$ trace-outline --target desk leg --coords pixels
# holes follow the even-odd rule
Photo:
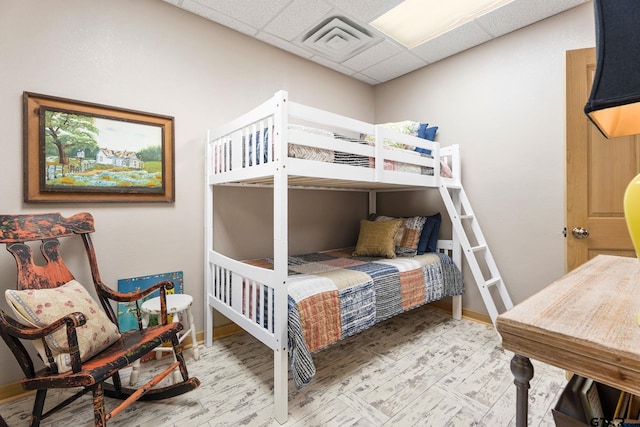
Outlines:
[[[530,380],[533,378],[534,372],[533,366],[529,358],[516,354],[515,353],[510,365],[514,378],[514,383],[517,389],[516,406],[516,427],[526,427],[528,423],[528,391],[530,387]]]

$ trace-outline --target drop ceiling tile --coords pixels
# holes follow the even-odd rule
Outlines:
[[[327,59],[319,55],[315,55],[309,58],[312,61],[339,72],[351,76],[354,72],[354,71],[335,62]]]
[[[375,64],[383,61],[390,57],[400,53],[402,49],[396,45],[386,40],[384,40],[367,49],[342,63],[345,66],[357,71],[361,71]]]
[[[180,7],[188,11],[201,16],[222,25],[242,33],[253,36],[257,33],[257,29],[251,26],[230,17],[220,12],[210,8],[192,0],[184,0]]]
[[[367,24],[379,16],[395,7],[404,0],[370,0],[366,1],[360,0],[324,0],[329,4],[340,10],[345,12],[347,16],[354,18],[362,22]]]
[[[269,44],[296,55],[307,59],[313,55],[313,53],[304,48],[300,47],[295,44],[265,32],[261,32],[256,35],[256,38]]]
[[[495,10],[476,19],[477,23],[490,34],[495,37],[503,35],[552,16],[584,3],[589,0],[515,0]]]
[[[459,52],[461,52],[490,40],[491,36],[485,32],[482,28],[472,21],[467,23],[436,38],[412,49],[411,52],[428,62],[433,63]]]
[[[292,41],[300,35],[309,31],[323,21],[332,9],[329,5],[321,1],[315,0],[303,0],[293,2],[286,7],[283,11],[264,28],[264,30],[285,40]]]
[[[361,74],[382,82],[393,79],[427,65],[427,62],[426,62],[409,52],[404,51],[362,71]]]
[[[259,29],[263,27],[278,15],[291,0],[197,0],[203,5],[211,9],[219,12],[227,16]]]
[[[363,82],[373,86],[378,84],[382,82],[379,81],[364,75],[360,73],[356,73],[351,76],[352,77]]]

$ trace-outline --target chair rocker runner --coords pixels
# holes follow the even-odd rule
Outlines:
[[[32,215],[0,215],[0,240],[13,255],[17,263],[17,290],[6,290],[7,301],[14,313],[13,318],[0,309],[0,334],[16,358],[25,375],[21,383],[24,390],[37,390],[30,425],[38,426],[41,420],[71,403],[89,391],[93,394],[94,419],[96,426],[103,426],[111,418],[138,400],[157,400],[173,397],[197,388],[201,383],[196,377],[189,377],[177,333],[183,328],[180,323],[167,323],[166,292],[173,284],[169,281],[160,282],[142,291],[131,293],[117,292],[102,283],[90,234],[95,231],[93,217],[88,213],[80,213],[66,219],[58,213]],[[120,375],[121,370],[151,352],[163,342],[171,342],[176,361],[138,389],[123,387]],[[60,239],[80,236],[85,248],[95,288],[101,307],[76,280],[63,261],[60,251]],[[161,325],[143,328],[138,299],[158,290],[161,298]],[[120,333],[117,326],[118,318],[109,301],[122,302],[136,302],[138,329]],[[43,414],[47,390],[57,388],[80,388],[77,393]],[[46,366],[38,371],[22,340],[32,342]],[[181,381],[164,387],[154,387],[177,367],[181,375]],[[42,265],[36,264],[29,242],[40,242],[40,250],[46,263]],[[124,400],[107,414],[104,396]]]

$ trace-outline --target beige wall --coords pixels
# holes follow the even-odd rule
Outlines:
[[[184,271],[186,291],[195,297],[195,315],[199,330],[203,329],[203,153],[207,129],[223,123],[270,97],[279,89],[288,90],[294,100],[356,117],[368,121],[373,121],[373,89],[367,85],[305,60],[296,57],[157,0],[49,0],[0,0],[0,109],[1,125],[0,212],[5,213],[59,211],[66,215],[85,210],[95,214],[97,231],[94,238],[103,278],[108,285],[115,287],[119,278],[178,270]],[[22,93],[27,91],[174,116],[176,129],[175,152],[176,202],[172,204],[22,204]],[[251,220],[251,226],[224,236],[239,256],[265,256],[268,248],[252,234],[255,227],[271,227],[271,221],[246,209],[257,209],[269,200],[270,194],[264,191],[250,200],[236,198],[237,190],[223,189],[228,197],[221,209],[235,218]],[[293,194],[291,206],[306,206],[292,221],[299,222],[308,215],[321,230],[325,222],[343,232],[338,239],[322,236],[327,244],[350,238],[358,217],[366,213],[365,197],[360,213],[337,207],[324,217],[312,206],[349,206],[346,196],[322,192],[314,192],[299,199]],[[0,344],[0,385],[19,379],[19,369],[5,345]],[[0,249],[0,289],[14,288],[15,267],[10,254]],[[319,237],[316,229],[306,228],[306,238],[291,245],[293,250],[313,249]],[[80,280],[90,283],[88,270],[76,271]],[[0,306],[6,309],[3,297]]]
[[[565,50],[594,46],[593,4],[588,3],[385,84],[375,87],[376,122],[408,119],[421,120],[440,126],[437,139],[444,145],[460,144],[464,187],[513,300],[516,304],[562,275],[564,267],[564,236],[565,110]],[[484,313],[484,306],[467,270],[464,306]],[[414,211],[435,209],[434,205],[421,200],[423,193],[416,193],[412,199],[404,202]]]
[[[206,129],[225,122],[271,96],[278,89],[288,90],[293,100],[368,121],[423,120],[440,126],[439,139],[445,146],[456,142],[462,145],[464,183],[480,223],[514,299],[518,302],[563,273],[564,109],[564,51],[594,45],[593,16],[590,3],[375,88],[373,88],[156,0],[58,0],[45,2],[37,0],[0,0],[0,116],[2,120],[0,187],[0,211],[4,213],[59,211],[68,215],[84,209],[95,214],[98,232],[94,235],[104,280],[114,288],[118,278],[183,269],[186,291],[194,296],[196,320],[202,330],[203,212],[203,152]],[[99,204],[64,204],[28,205],[22,204],[22,124],[21,97],[23,90],[175,116],[176,122],[176,203],[171,205]],[[290,250],[297,253],[347,244],[355,239],[357,220],[366,214],[366,196],[352,209],[353,193],[293,192],[290,203],[292,235]],[[222,245],[230,255],[249,258],[269,255],[271,248],[270,190],[242,190],[224,188],[216,190],[216,244]],[[409,215],[441,209],[436,198],[418,192],[380,198],[386,214]],[[17,365],[1,345],[0,362],[9,367],[0,373],[0,385],[19,379]],[[12,288],[15,269],[9,255],[0,256],[0,289]],[[477,292],[469,278],[464,306],[483,313],[484,309]],[[81,270],[78,278],[88,283],[88,271]]]

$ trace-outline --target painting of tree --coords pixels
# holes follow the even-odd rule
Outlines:
[[[95,137],[99,134],[99,130],[94,126],[94,117],[86,115],[81,115],[58,111],[51,111],[47,110],[45,113],[45,149],[47,154],[54,154],[58,156],[60,165],[68,165],[69,162],[67,153],[71,151],[83,151],[89,155],[97,153],[98,147]],[[50,152],[54,149],[54,153]]]
[[[25,201],[153,201],[174,202],[174,121],[173,117],[61,98],[23,92],[25,126]]]

